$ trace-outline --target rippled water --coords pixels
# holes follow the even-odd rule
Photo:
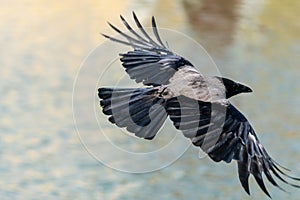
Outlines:
[[[134,9],[147,25],[149,17],[155,14],[159,26],[176,30],[185,33],[202,44],[212,57],[223,75],[251,86],[255,93],[235,97],[233,101],[251,121],[264,145],[276,160],[292,169],[294,174],[300,176],[300,135],[300,103],[299,58],[300,50],[299,1],[248,1],[237,0],[219,1],[203,0],[198,3],[192,0],[140,1],[47,1],[39,2],[30,0],[22,1],[0,1],[0,30],[1,34],[0,43],[1,110],[0,127],[1,132],[0,147],[0,199],[7,199],[238,199],[267,199],[251,178],[250,184],[252,196],[248,197],[238,183],[236,164],[215,163],[207,158],[198,159],[198,150],[192,147],[172,165],[159,171],[137,175],[118,172],[99,163],[83,147],[76,132],[72,112],[72,99],[73,83],[82,61],[95,47],[105,41],[98,32],[113,33],[106,24],[107,19],[120,26],[118,17],[119,13],[129,16]],[[113,126],[109,125],[98,109],[104,132],[114,134],[117,143],[132,150],[147,151],[151,143],[146,144],[126,136]],[[286,187],[291,194],[284,193],[267,184],[274,199],[298,199],[300,190]],[[98,126],[87,120],[80,126],[93,137],[89,139],[95,142],[95,148],[99,147],[97,138]],[[185,48],[183,53],[193,62],[199,59],[198,53]],[[112,77],[105,85],[112,84],[125,74],[119,65],[120,71]],[[93,103],[94,99],[83,96],[80,103]],[[85,78],[87,85],[98,86],[88,76]],[[172,134],[173,129],[167,126],[163,132]],[[166,142],[171,136],[158,135]],[[95,88],[87,88],[93,98]],[[158,146],[162,143],[154,141],[153,146]],[[125,162],[127,158],[118,158],[120,162]],[[129,79],[123,83],[129,84]],[[95,68],[102,67],[95,64]]]

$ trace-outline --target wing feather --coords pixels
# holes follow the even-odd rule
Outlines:
[[[121,58],[120,59],[125,70],[129,74],[130,78],[135,80],[138,83],[142,83],[145,85],[151,85],[155,86],[164,84],[168,84],[170,78],[175,74],[178,69],[188,66],[190,67],[193,66],[189,61],[169,50],[163,42],[159,35],[157,26],[154,17],[152,17],[152,27],[154,38],[152,38],[146,31],[138,19],[135,13],[133,11],[133,18],[136,26],[140,30],[141,34],[137,33],[121,15],[120,17],[124,25],[128,31],[128,35],[110,23],[108,23],[111,28],[124,38],[124,40],[113,37],[103,34],[102,35],[112,41],[133,47],[133,51],[129,51],[125,53],[120,54]]]
[[[249,185],[249,176],[252,175],[261,189],[267,196],[271,197],[265,185],[263,178],[263,173],[272,185],[284,191],[286,191],[275,181],[274,177],[291,186],[300,188],[300,186],[289,182],[282,177],[283,176],[294,180],[299,181],[300,179],[289,175],[282,171],[277,165],[278,165],[269,155],[258,139],[254,130],[243,114],[236,109],[233,105],[228,102],[228,104],[202,102],[182,96],[167,100],[167,111],[176,128],[182,130],[183,134],[188,136],[192,141],[195,146],[198,146],[208,154],[211,159],[217,162],[224,161],[228,163],[233,160],[237,160],[239,180],[242,186],[247,193],[250,194]],[[206,130],[201,128],[205,126],[205,124],[210,126],[206,126]],[[224,123],[220,123],[223,118]],[[199,133],[197,130],[203,130]],[[181,117],[181,113],[185,114]],[[198,123],[194,120],[198,119]],[[185,134],[187,130],[189,134]]]

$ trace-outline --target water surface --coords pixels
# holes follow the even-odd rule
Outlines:
[[[160,27],[172,29],[185,33],[202,44],[212,57],[223,75],[246,84],[254,90],[253,94],[242,95],[233,99],[234,104],[242,110],[252,123],[262,142],[273,157],[285,166],[293,169],[294,174],[300,175],[300,135],[300,103],[299,58],[300,50],[299,1],[257,0],[251,2],[240,0],[219,1],[203,0],[198,2],[189,0],[143,1],[47,1],[39,2],[30,0],[22,1],[0,1],[0,30],[1,34],[0,43],[1,116],[0,121],[1,138],[0,143],[0,199],[147,199],[267,199],[251,177],[250,185],[253,196],[248,197],[242,189],[239,183],[235,164],[214,163],[207,158],[198,159],[198,150],[192,147],[178,160],[167,168],[151,173],[137,175],[118,172],[99,163],[83,148],[75,129],[72,113],[72,99],[73,84],[80,65],[89,52],[104,41],[98,32],[113,33],[106,24],[107,19],[117,25],[121,24],[118,18],[120,12],[129,18],[134,9],[145,24],[149,23],[150,16],[155,15]],[[117,143],[136,151],[149,151],[153,146],[127,136],[109,124],[99,111],[102,127],[106,133],[111,133]],[[300,191],[296,189],[285,187],[291,194],[280,191],[267,184],[274,199],[298,199]],[[82,127],[94,137],[95,147],[101,139],[96,137],[100,127],[87,120]],[[105,85],[109,85],[123,77],[124,84],[132,85],[119,64],[119,68]],[[167,124],[160,137],[164,143],[177,131]],[[198,53],[183,47],[180,51],[193,62],[197,63]],[[82,97],[82,104],[93,102],[89,97]],[[87,75],[85,83],[95,85]],[[93,97],[95,88],[87,88]],[[154,141],[154,148],[162,144],[158,141]],[[120,162],[125,162],[126,158],[118,158]]]

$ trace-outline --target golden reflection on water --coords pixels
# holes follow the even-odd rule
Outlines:
[[[188,18],[191,25],[193,29],[196,33],[198,37],[197,39],[201,42],[208,51],[215,51],[220,49],[220,47],[223,48],[231,43],[236,29],[236,24],[240,17],[238,12],[239,10],[239,6],[242,2],[238,0],[223,0],[219,1],[211,0],[195,1],[187,0],[183,0],[183,6],[185,7]]]

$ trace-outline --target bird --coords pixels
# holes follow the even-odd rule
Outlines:
[[[239,181],[246,193],[250,196],[249,177],[253,176],[261,190],[269,197],[272,198],[264,183],[263,173],[272,185],[284,191],[276,179],[296,188],[300,188],[300,186],[287,180],[300,181],[300,179],[288,174],[289,169],[279,164],[270,156],[259,140],[255,131],[248,120],[229,100],[233,96],[243,93],[249,93],[253,90],[247,86],[224,77],[202,75],[192,63],[183,57],[169,50],[168,44],[163,42],[159,34],[154,15],[151,20],[152,36],[147,32],[138,19],[136,13],[132,12],[134,22],[140,32],[134,30],[121,14],[120,17],[126,29],[126,33],[108,22],[109,26],[120,35],[123,39],[110,36],[106,34],[101,34],[106,38],[114,42],[129,46],[132,50],[119,54],[122,65],[129,77],[137,83],[142,83],[143,87],[135,88],[122,88],[102,87],[98,89],[98,95],[103,113],[108,116],[108,121],[124,129],[138,137],[148,140],[152,140],[161,128],[167,118],[171,120],[175,128],[181,131],[185,137],[189,138],[194,146],[199,147],[215,162],[223,161],[227,163],[235,161],[237,164]]]

